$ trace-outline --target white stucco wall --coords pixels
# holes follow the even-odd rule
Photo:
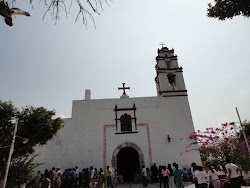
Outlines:
[[[165,165],[169,163],[177,162],[181,166],[189,166],[193,161],[200,165],[200,159],[199,152],[195,151],[188,152],[181,155],[179,154],[186,150],[184,145],[190,143],[187,139],[188,135],[195,130],[194,128],[187,96],[180,96],[176,97],[148,97],[121,99],[78,100],[73,102],[72,114],[72,118],[64,119],[64,126],[52,140],[48,142],[46,146],[36,148],[36,153],[40,153],[40,156],[36,158],[36,161],[46,163],[39,167],[42,171],[46,168],[59,167],[62,169],[77,166],[81,169],[85,167],[93,166],[99,168],[103,168],[104,162],[104,125],[115,125],[115,113],[114,109],[117,103],[118,108],[132,108],[135,102],[136,109],[137,124],[148,124],[153,163]],[[116,128],[112,127],[106,128],[106,165],[111,165],[112,156],[115,149],[121,144],[125,142],[135,143],[142,151],[144,156],[145,165],[150,167],[150,160],[148,144],[147,130],[145,126],[137,126],[138,133],[128,134],[116,134]],[[125,113],[130,114],[133,118],[133,111],[118,111],[118,118]],[[172,139],[169,144],[167,140],[167,134]]]

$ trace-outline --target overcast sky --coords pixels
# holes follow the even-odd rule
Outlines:
[[[50,110],[55,109],[58,116],[59,114],[71,118],[72,100],[79,100],[84,98],[85,89],[91,89],[93,99],[112,98],[119,98],[123,91],[116,90],[124,82],[132,89],[126,93],[131,97],[137,97],[156,96],[155,75],[155,58],[161,42],[165,43],[167,47],[174,48],[177,55],[179,64],[183,67],[183,72],[195,128],[200,129],[219,126],[223,122],[239,121],[234,107],[238,107],[242,120],[250,119],[250,34],[250,19],[239,16],[231,20],[221,21],[206,17],[207,4],[213,0],[116,0],[108,6],[104,5],[104,10],[100,10],[101,16],[95,15],[96,29],[89,18],[88,31],[80,21],[74,23],[78,9],[74,3],[67,19],[62,10],[59,22],[55,25],[49,14],[42,20],[43,14],[46,10],[43,6],[34,1],[33,9],[29,4],[18,3],[17,7],[29,11],[32,17],[18,16],[13,19],[14,27],[7,26],[1,17],[0,22],[0,101],[12,100],[16,107],[23,107],[27,105],[32,105],[36,107],[44,106]]]

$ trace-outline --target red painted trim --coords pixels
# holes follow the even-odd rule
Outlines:
[[[154,165],[152,163],[152,155],[151,144],[150,133],[149,128],[149,124],[148,123],[144,123],[142,124],[138,124],[138,126],[146,126],[147,133],[148,145],[148,151],[150,163],[150,166]]]
[[[116,117],[115,121],[116,119],[116,132],[118,129],[117,123],[118,125],[117,118],[117,103],[115,106]]]
[[[106,167],[106,160],[107,156],[106,155],[107,145],[106,130],[107,128],[116,127],[116,125],[104,125],[103,134],[103,159],[104,161],[103,166],[104,164],[103,169],[107,168]]]
[[[137,120],[135,111],[134,109],[134,113],[135,123],[135,130],[137,130]],[[134,108],[137,108],[135,106],[135,102],[133,105]]]

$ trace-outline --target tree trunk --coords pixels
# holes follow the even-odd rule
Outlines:
[[[1,165],[0,169],[1,169],[0,183],[0,187],[3,188],[4,178],[7,164],[6,162],[8,161],[2,159],[1,162],[2,162]]]

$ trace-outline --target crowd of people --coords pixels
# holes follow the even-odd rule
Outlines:
[[[147,183],[159,183],[160,188],[178,188],[184,188],[184,184],[183,181],[192,181],[195,185],[196,188],[221,188],[221,182],[218,173],[214,167],[213,167],[208,161],[204,167],[196,165],[196,163],[192,163],[188,170],[185,168],[181,169],[177,163],[169,164],[166,166],[160,165],[158,168],[155,163],[150,169],[142,165],[142,169],[140,174],[140,178],[135,178],[138,182],[142,182],[143,187],[147,187]],[[118,184],[119,178],[118,173],[113,169],[107,166],[104,172],[101,167],[99,171],[92,166],[89,168],[85,168],[80,172],[77,166],[74,168],[70,168],[63,171],[58,168],[52,168],[50,171],[45,169],[44,173],[38,172],[35,179],[35,188],[76,188],[80,186],[84,188],[112,188]],[[232,163],[231,163],[230,159],[226,159],[225,169],[227,173],[227,180],[223,183],[223,188],[240,188],[243,179],[242,176],[242,171],[239,167]]]
[[[147,187],[147,182],[155,183],[159,183],[162,188],[162,184],[164,188],[184,188],[184,184],[183,181],[192,181],[195,185],[196,188],[240,188],[241,184],[245,184],[244,180],[242,176],[242,170],[237,165],[233,164],[229,158],[227,158],[225,168],[226,173],[226,177],[222,186],[218,173],[212,165],[208,161],[205,165],[205,167],[196,165],[196,163],[192,163],[190,168],[188,170],[185,168],[182,170],[177,163],[173,163],[173,167],[169,163],[167,167],[160,165],[158,169],[155,163],[151,168],[151,171],[143,165],[142,172],[142,177],[143,187]]]
[[[101,167],[99,171],[97,169],[92,166],[89,168],[84,168],[81,173],[76,165],[76,167],[74,168],[69,168],[63,171],[58,168],[54,168],[54,167],[50,170],[46,170],[42,174],[39,170],[34,180],[35,188],[77,188],[81,186],[85,188],[113,188],[113,187],[117,182],[118,176],[117,172],[113,172],[113,171],[109,166],[103,171]]]

